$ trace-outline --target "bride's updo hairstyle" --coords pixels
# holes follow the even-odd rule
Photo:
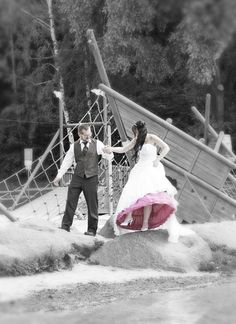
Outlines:
[[[142,147],[145,141],[147,134],[147,128],[145,122],[139,121],[138,121],[132,126],[132,130],[134,134],[135,137],[137,134],[137,139],[135,145],[133,149],[134,149],[134,153],[132,157],[135,161],[136,163],[138,156],[138,154]]]

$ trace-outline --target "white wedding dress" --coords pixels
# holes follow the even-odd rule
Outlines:
[[[177,193],[176,189],[165,176],[165,170],[162,163],[160,161],[157,166],[153,166],[156,159],[157,153],[156,147],[151,144],[144,144],[140,152],[138,161],[131,171],[127,182],[122,191],[113,220],[114,230],[116,235],[120,235],[136,231],[140,231],[143,223],[143,210],[145,206],[152,205],[152,210],[149,219],[148,230],[165,229],[169,232],[169,242],[177,242],[180,235],[190,235],[195,233],[191,230],[186,228],[177,221],[175,214],[178,204],[174,197]]]

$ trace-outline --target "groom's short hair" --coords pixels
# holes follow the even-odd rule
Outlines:
[[[80,124],[78,127],[78,133],[82,133],[83,130],[87,131],[90,127],[90,125],[86,123],[82,123],[84,124]]]

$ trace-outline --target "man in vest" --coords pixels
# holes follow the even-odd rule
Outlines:
[[[83,192],[87,204],[88,212],[88,229],[84,234],[86,235],[95,236],[97,231],[98,221],[98,197],[97,193],[98,187],[98,164],[100,155],[109,159],[114,156],[110,154],[108,155],[103,152],[104,145],[101,141],[90,138],[92,134],[89,124],[81,124],[78,128],[79,140],[72,144],[65,157],[55,179],[53,181],[54,185],[58,186],[61,179],[66,172],[71,166],[75,159],[76,165],[68,191],[66,206],[64,215],[62,221],[61,228],[69,232],[71,227],[80,194]]]

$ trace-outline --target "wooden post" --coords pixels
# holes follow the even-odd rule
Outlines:
[[[108,117],[107,104],[107,100],[105,94],[104,95],[102,98],[103,100],[103,113],[104,129],[103,135],[104,139],[104,143],[107,144],[108,144],[108,135],[107,130],[108,132],[107,127]]]
[[[210,111],[211,99],[211,95],[209,94],[206,95],[205,112],[205,116],[204,133],[204,141],[206,145],[208,145],[209,139],[208,135],[208,131],[210,120]]]
[[[204,118],[201,114],[196,107],[192,106],[191,109],[192,111],[199,120],[200,121],[204,124],[205,123],[205,119]],[[208,130],[215,139],[217,139],[219,135],[218,134],[210,124],[208,126]],[[227,152],[228,153],[236,160],[236,156],[224,143],[223,141],[222,143],[222,147],[224,147],[224,148]]]
[[[113,175],[112,168],[112,162],[110,159],[108,162],[108,186],[109,204],[109,214],[112,215],[113,213],[113,182],[112,173]],[[109,123],[107,127],[108,133],[108,145],[110,146],[112,145],[111,140],[111,126]]]
[[[112,195],[113,197],[112,190],[112,177],[110,180],[110,164],[111,162],[107,160],[104,161],[105,169],[105,195],[105,199],[109,200],[108,201],[108,211],[111,216],[111,212],[113,212],[112,203]],[[103,134],[104,144],[109,146],[111,145],[111,141],[109,138],[109,136],[111,132],[110,128],[108,126],[108,117],[107,104],[107,100],[105,94],[104,95],[102,98],[103,100],[103,117],[104,127]]]
[[[103,83],[109,87],[111,87],[106,71],[104,66],[100,52],[95,38],[94,33],[92,29],[88,29],[87,32],[87,37],[89,46],[92,52],[98,69],[100,77]]]
[[[63,107],[62,102],[59,98],[59,128],[60,136],[59,135],[60,142],[60,167],[62,164],[64,151],[63,142]]]
[[[219,134],[216,144],[214,148],[214,151],[218,152],[222,143],[223,137],[224,137],[224,133],[222,130]]]
[[[89,46],[92,53],[94,57],[99,73],[102,83],[111,88],[111,86],[105,69],[99,49],[92,29],[88,29],[90,30],[87,30],[87,37]],[[108,97],[110,104],[111,110],[113,114],[121,139],[122,142],[126,142],[127,138],[126,132],[119,112],[115,101],[112,97],[108,96]]]

